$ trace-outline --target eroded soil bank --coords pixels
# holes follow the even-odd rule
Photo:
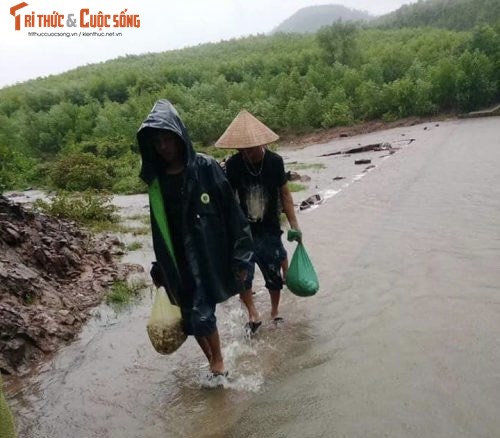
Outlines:
[[[115,238],[106,235],[96,238],[73,223],[34,213],[0,196],[0,369],[2,373],[21,374],[38,361],[56,350],[60,345],[73,339],[89,316],[91,309],[102,301],[107,287],[115,281],[125,279],[129,273],[143,269],[139,266],[118,263],[115,256],[121,253],[120,242]]]

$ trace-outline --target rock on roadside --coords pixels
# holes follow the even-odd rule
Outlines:
[[[117,239],[110,236],[100,236],[98,240],[89,233],[77,227],[74,223],[30,212],[0,196],[0,371],[5,373],[22,374],[27,368],[75,337],[90,314],[90,310],[102,301],[107,287],[114,281],[125,279],[129,273],[142,271],[141,266],[116,263],[114,256],[120,251]]]

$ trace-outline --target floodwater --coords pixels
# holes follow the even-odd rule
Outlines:
[[[151,305],[151,293],[147,291],[141,301],[119,312],[102,305],[76,342],[62,349],[37,375],[21,383],[9,382],[9,399],[20,426],[20,437],[39,438],[237,437],[500,437],[500,118],[491,118],[433,123],[375,133],[297,150],[281,151],[287,162],[324,163],[325,169],[298,170],[313,177],[307,192],[295,193],[295,201],[320,192],[326,200],[316,208],[299,213],[304,241],[319,275],[321,287],[315,298],[298,298],[284,291],[282,309],[285,323],[277,327],[267,322],[254,339],[245,339],[242,328],[246,318],[236,297],[218,307],[218,316],[225,357],[233,378],[221,388],[207,388],[203,356],[191,338],[173,356],[160,356],[150,347],[145,328]],[[392,156],[380,158],[384,152],[317,157],[322,154],[383,141],[402,148]],[[145,197],[117,198],[129,217],[144,209]],[[153,256],[147,235],[144,248],[129,254],[125,260],[148,264]],[[268,318],[269,300],[259,279],[256,300],[264,319]],[[357,159],[372,159],[372,169],[354,165]]]

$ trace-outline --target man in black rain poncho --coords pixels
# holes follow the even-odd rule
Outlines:
[[[211,157],[195,152],[185,127],[173,105],[168,100],[158,100],[137,133],[142,159],[141,178],[148,184],[154,253],[156,257],[151,273],[154,284],[165,287],[171,302],[180,306],[186,335],[194,335],[208,360],[212,374],[217,375],[225,373],[215,315],[215,306],[241,291],[248,267],[253,255],[253,244],[249,226],[234,197],[231,187],[218,163]]]

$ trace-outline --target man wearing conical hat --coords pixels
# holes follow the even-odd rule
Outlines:
[[[292,195],[288,187],[283,160],[279,155],[266,148],[267,145],[278,140],[279,136],[248,112],[243,109],[233,121],[216,143],[216,147],[239,150],[226,163],[227,176],[238,198],[243,211],[249,221],[254,241],[254,258],[262,273],[271,299],[271,319],[277,323],[283,320],[279,314],[280,293],[283,287],[287,266],[287,255],[281,240],[282,231],[280,221],[281,212],[284,212],[292,229],[300,231],[294,208]],[[247,328],[255,332],[262,323],[253,303],[252,292],[252,284],[255,264],[247,275],[244,292],[239,295],[249,311],[249,321]]]

